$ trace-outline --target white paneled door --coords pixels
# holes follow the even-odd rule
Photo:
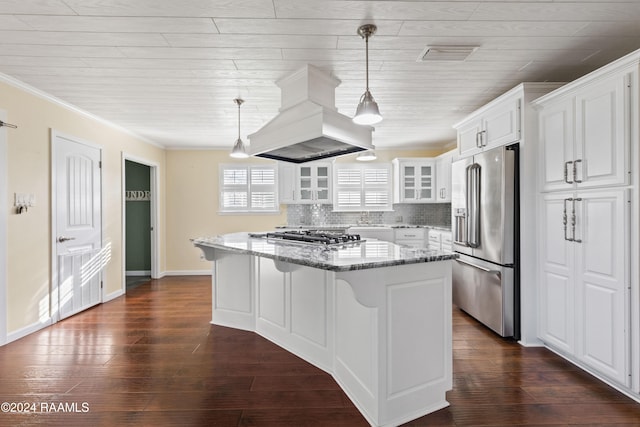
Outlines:
[[[53,201],[54,227],[53,240],[55,259],[54,291],[52,297],[53,319],[63,319],[101,302],[101,270],[109,259],[109,247],[103,248],[102,241],[101,208],[101,149],[79,140],[53,132],[52,138],[53,163],[52,168],[54,187]]]

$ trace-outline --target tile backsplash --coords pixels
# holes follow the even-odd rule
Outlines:
[[[393,211],[387,212],[334,212],[332,204],[292,204],[287,206],[287,224],[293,226],[303,225],[318,226],[353,224],[365,221],[374,224],[392,224],[396,223],[445,227],[451,227],[451,203],[437,203],[432,204],[393,204]]]

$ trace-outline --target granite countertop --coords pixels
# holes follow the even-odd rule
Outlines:
[[[378,227],[401,228],[426,228],[444,231],[451,231],[451,227],[442,226],[424,225],[408,224],[404,223],[382,224],[374,223],[376,224],[341,224],[319,225],[296,225],[278,226],[277,229],[309,229],[332,230],[345,230],[351,227]]]
[[[454,259],[458,256],[450,252],[431,250],[427,248],[411,248],[402,246],[389,242],[372,239],[357,244],[334,246],[330,247],[300,244],[254,237],[250,237],[248,233],[244,232],[212,237],[200,237],[191,240],[196,247],[204,246],[242,254],[247,254],[265,257],[281,261],[337,272],[394,266],[408,264],[433,262]]]

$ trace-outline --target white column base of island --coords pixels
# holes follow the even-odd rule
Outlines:
[[[332,375],[370,424],[377,426],[397,426],[447,406],[446,392],[452,388],[451,258],[438,260],[406,263],[368,267],[360,261],[356,267],[336,267],[336,271],[285,261],[275,254],[266,254],[223,247],[196,239],[193,243],[203,250],[206,259],[214,262],[212,283],[213,287],[212,323],[256,332]]]

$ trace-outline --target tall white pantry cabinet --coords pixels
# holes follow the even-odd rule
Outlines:
[[[640,312],[639,271],[640,211],[638,202],[639,142],[639,86],[640,52],[635,52],[533,101],[533,105],[538,112],[539,133],[538,266],[538,336],[547,347],[640,402]]]

